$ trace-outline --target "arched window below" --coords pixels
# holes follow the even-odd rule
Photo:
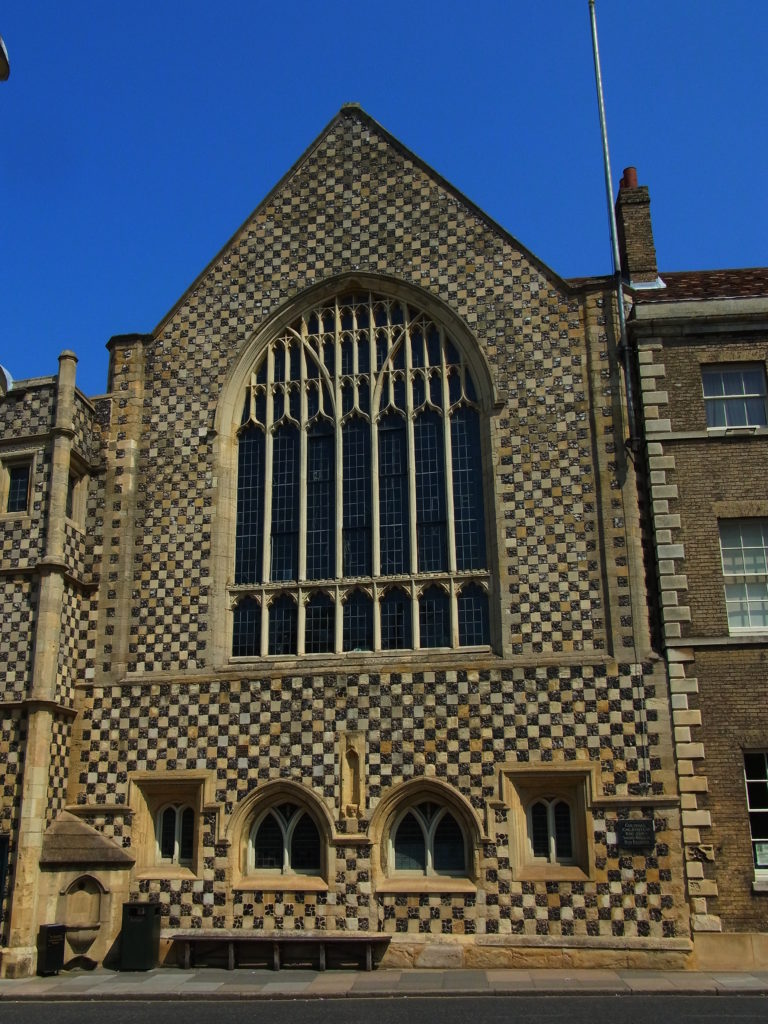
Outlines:
[[[391,832],[391,864],[394,872],[430,876],[440,875],[461,876],[467,873],[467,853],[464,832],[453,814],[446,807],[431,801],[425,801],[409,808],[396,819]]]
[[[166,805],[156,815],[156,838],[159,859],[163,862],[182,865],[191,865],[194,856],[195,836],[195,812],[190,806]]]
[[[256,820],[249,839],[248,864],[250,870],[258,872],[266,871],[282,874],[298,874],[319,875],[322,870],[322,846],[320,832],[314,820],[304,809],[293,803],[286,802],[270,808]]]

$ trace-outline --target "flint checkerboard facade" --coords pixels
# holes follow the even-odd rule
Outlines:
[[[3,901],[3,970],[9,975],[34,969],[37,926],[57,920],[72,927],[69,953],[100,962],[113,950],[125,900],[156,901],[163,907],[163,956],[174,960],[174,928],[384,933],[392,936],[383,963],[436,965],[683,964],[691,948],[666,663],[652,648],[645,572],[651,546],[639,519],[646,496],[624,449],[623,400],[610,279],[565,283],[356,107],[346,107],[255,211],[152,334],[113,337],[107,394],[90,400],[76,389],[76,357],[65,351],[54,377],[18,381],[0,400],[0,461],[29,460],[31,479],[27,511],[0,517],[0,648],[3,688],[0,827],[8,837],[9,867]],[[354,291],[371,291],[418,305],[455,332],[487,377],[481,399],[491,642],[483,650],[397,651],[235,659],[231,657],[236,424],[243,398],[237,382],[284,323],[314,302]],[[450,806],[467,842],[467,868],[462,878],[399,878],[387,855],[394,813],[416,799]],[[275,799],[299,801],[320,829],[325,868],[315,879],[249,874],[243,852],[256,814]],[[576,853],[570,865],[531,863],[525,807],[535,793],[562,795],[571,802]],[[153,817],[162,802],[179,799],[196,809],[193,864],[158,863]],[[629,818],[653,819],[656,841],[648,850],[619,848],[616,822]],[[343,803],[345,752],[351,744],[360,755],[357,801]],[[73,479],[79,489],[77,513],[64,514]],[[66,831],[78,837],[79,853],[61,853]]]

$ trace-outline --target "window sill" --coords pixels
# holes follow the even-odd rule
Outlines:
[[[170,864],[168,865],[158,865],[137,871],[134,876],[138,880],[200,880],[201,876],[199,876],[190,868]]]
[[[25,519],[31,520],[32,516],[28,510],[23,510],[25,511],[11,512],[5,511],[0,513],[0,519],[6,519],[14,521],[21,521]]]
[[[469,894],[477,892],[477,885],[468,878],[454,878],[447,876],[431,877],[387,878],[375,886],[375,893],[380,894],[396,894],[465,893]]]
[[[530,881],[575,882],[589,881],[591,876],[581,868],[575,865],[542,864],[544,865],[526,865],[514,872],[514,880],[519,881]]]
[[[752,883],[752,889],[753,893],[768,893],[768,875],[760,875],[755,877]]]
[[[250,874],[233,883],[232,890],[243,891],[262,891],[275,892],[279,891],[302,892],[327,892],[329,888],[328,884],[322,877],[302,875],[287,875],[267,873],[260,874]]]

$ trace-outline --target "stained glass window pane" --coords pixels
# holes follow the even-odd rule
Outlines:
[[[29,464],[10,465],[8,472],[9,478],[9,485],[7,507],[9,513],[27,511],[28,501],[30,470]]]
[[[489,643],[488,600],[487,594],[482,587],[470,584],[464,587],[458,597],[457,604],[459,627],[459,642],[461,646],[484,645]]]
[[[274,869],[283,870],[283,832],[280,824],[270,812],[260,825],[254,838],[254,865],[256,869]]]
[[[307,522],[306,575],[308,579],[328,579],[334,575],[333,541],[335,518],[334,508],[335,496],[334,464],[335,458],[335,445],[332,431],[320,428],[310,433],[307,440]]]
[[[379,425],[379,490],[380,512],[380,550],[381,574],[385,576],[408,572],[410,559],[409,548],[407,460],[405,421],[398,416],[391,415],[382,418]]]
[[[285,425],[275,431],[273,442],[272,505],[271,537],[272,543],[271,579],[275,581],[296,580],[298,575],[298,529],[299,507],[298,497],[299,477],[299,436],[296,428]]]
[[[263,519],[264,436],[261,430],[253,426],[248,428],[240,435],[238,454],[238,471],[236,541],[235,583],[239,584],[262,581]]]
[[[442,420],[434,413],[423,413],[416,418],[414,425],[414,453],[415,465],[418,566],[420,572],[440,571],[447,568],[446,522],[445,507],[443,429]]]
[[[164,859],[172,860],[175,855],[176,823],[176,809],[172,807],[168,807],[163,812],[161,820],[161,836],[160,840],[161,856]]]
[[[534,856],[549,859],[549,851],[548,808],[544,802],[536,802],[530,810],[531,842]]]
[[[452,874],[465,872],[465,855],[463,834],[457,822],[450,813],[446,813],[440,820],[436,827],[433,840],[433,867],[436,872]]]
[[[420,645],[425,648],[450,646],[450,608],[448,595],[439,587],[430,587],[422,594],[419,603]]]
[[[315,595],[307,605],[305,613],[305,653],[319,653],[334,651],[334,639],[335,605],[328,595]]]
[[[234,657],[254,657],[260,655],[261,633],[261,608],[257,601],[251,598],[245,598],[239,602],[234,612],[233,648],[232,653]]]
[[[320,836],[316,824],[305,812],[297,823],[293,832],[291,843],[290,863],[293,870],[297,872],[318,872],[321,867],[321,851]]]
[[[411,613],[411,600],[409,596],[399,589],[389,591],[382,600],[380,606],[381,638],[381,645],[384,650],[409,648],[412,644]]]
[[[372,600],[365,594],[355,590],[348,598],[344,606],[343,617],[343,647],[344,651],[365,650],[371,650],[373,646],[373,609]]]
[[[486,563],[481,461],[478,415],[474,410],[465,407],[456,411],[451,419],[452,464],[456,559],[457,570],[463,570],[483,568]]]
[[[296,654],[297,621],[297,609],[295,603],[287,596],[283,596],[276,599],[269,609],[269,655],[275,655]]]
[[[558,860],[569,860],[572,856],[571,814],[569,805],[563,801],[558,801],[554,807],[555,850]]]
[[[343,571],[345,576],[367,576],[371,574],[371,478],[370,425],[365,421],[354,417],[343,427]]]
[[[187,807],[182,811],[180,838],[179,856],[181,861],[189,861],[193,858],[194,840],[194,831],[195,815],[192,808]]]

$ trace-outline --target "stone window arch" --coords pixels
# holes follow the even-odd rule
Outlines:
[[[234,658],[491,645],[487,595],[491,574],[486,517],[493,504],[483,469],[482,436],[492,403],[490,389],[457,334],[416,300],[358,286],[319,298],[273,331],[254,354],[248,371],[238,377],[234,502],[233,543],[228,607],[233,609],[230,653]],[[326,642],[333,621],[333,646]]]

